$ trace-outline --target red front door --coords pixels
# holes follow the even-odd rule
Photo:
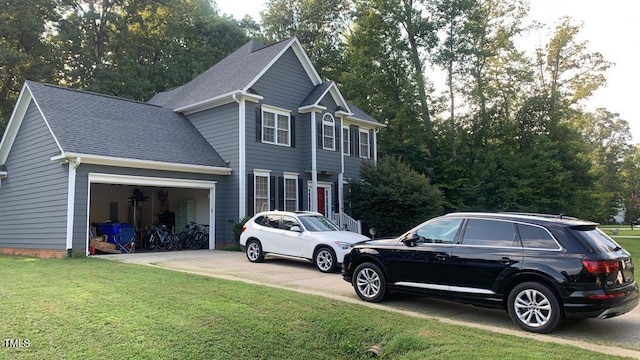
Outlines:
[[[318,212],[326,216],[326,204],[325,189],[321,187],[318,187],[317,190],[318,210]]]

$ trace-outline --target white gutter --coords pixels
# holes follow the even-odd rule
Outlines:
[[[207,99],[191,104],[174,109],[172,111],[187,114],[203,110],[235,101],[237,95],[241,95],[242,97],[250,100],[256,102],[263,99],[263,97],[255,94],[251,94],[241,90],[237,90],[230,92]]]
[[[239,181],[238,199],[239,203],[238,214],[238,219],[244,218],[247,214],[247,209],[246,192],[247,194],[246,183],[246,103],[244,97],[241,99],[237,99],[236,94],[233,94],[233,100],[239,104],[238,116],[239,122],[239,135],[238,139],[239,143],[239,157],[238,161],[239,171],[238,169],[239,175],[238,183]]]
[[[83,163],[89,164],[100,165],[134,168],[181,172],[217,175],[231,175],[232,168],[200,165],[173,163],[157,161],[133,159],[122,158],[98,155],[84,154],[66,152],[56,156],[51,157],[50,160],[63,162],[76,161],[77,158],[81,157]]]

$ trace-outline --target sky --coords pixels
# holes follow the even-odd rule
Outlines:
[[[600,52],[606,60],[615,63],[605,74],[607,85],[599,90],[583,104],[586,111],[593,111],[598,108],[605,108],[610,112],[619,114],[619,117],[629,123],[634,143],[640,143],[640,88],[634,91],[633,86],[640,86],[640,64],[635,64],[640,54],[637,37],[640,33],[637,29],[637,15],[640,8],[640,2],[636,0],[530,0],[529,20],[536,20],[548,25],[548,28],[521,40],[519,47],[532,54],[535,47],[541,46],[549,38],[558,20],[564,16],[569,16],[577,23],[582,23],[583,27],[577,40],[587,42],[587,52]],[[220,12],[229,14],[240,20],[245,15],[251,15],[258,22],[260,18],[259,13],[266,8],[266,0],[216,0]]]

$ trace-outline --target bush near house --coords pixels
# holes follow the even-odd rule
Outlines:
[[[398,235],[418,224],[432,217],[442,214],[443,208],[443,197],[441,192],[437,187],[432,185],[428,177],[415,171],[411,166],[405,163],[399,157],[387,156],[380,159],[376,164],[363,162],[360,171],[361,182],[351,182],[351,199],[353,206],[353,212],[356,218],[362,219],[366,226],[375,228],[377,232],[376,237]]]

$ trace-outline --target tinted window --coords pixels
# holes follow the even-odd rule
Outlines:
[[[259,224],[268,227],[275,228],[279,228],[280,226],[280,219],[283,217],[279,215],[265,215],[262,220]]]
[[[522,224],[518,224],[518,229],[523,246],[527,248],[552,249],[556,250],[560,248],[549,232],[545,229],[540,227]]]
[[[288,230],[289,230],[294,226],[298,226],[299,228],[299,224],[296,219],[290,216],[284,216],[283,219],[283,229]]]
[[[613,252],[620,248],[618,244],[603,232],[594,226],[592,227],[582,227],[572,228],[575,234],[581,238],[594,252],[598,252],[602,253]]]
[[[500,247],[510,247],[514,246],[515,233],[513,224],[509,222],[481,219],[469,219],[463,236],[462,244],[467,245],[495,246]]]
[[[420,237],[419,243],[445,243],[452,244],[462,221],[462,218],[445,218],[428,222],[417,230],[417,233]]]

